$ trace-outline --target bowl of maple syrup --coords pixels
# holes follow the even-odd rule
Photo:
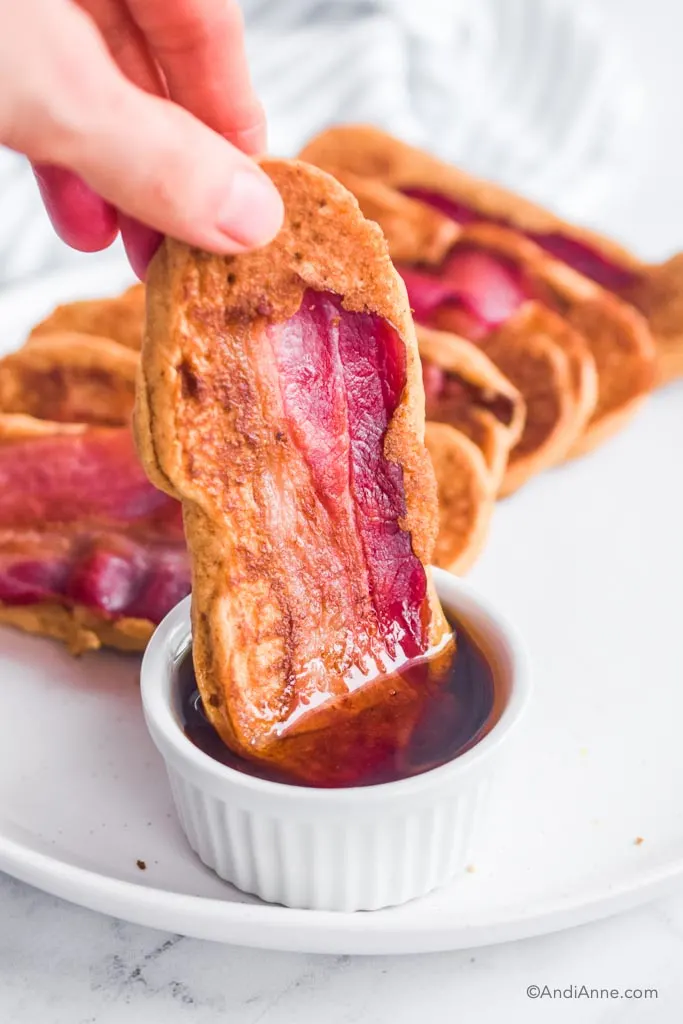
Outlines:
[[[488,802],[487,795],[515,746],[507,741],[516,730],[530,697],[530,681],[526,653],[515,630],[488,600],[450,573],[433,569],[435,586],[456,641],[427,658],[407,663],[379,701],[365,701],[360,715],[352,716],[353,732],[332,728],[320,740],[327,757],[312,758],[310,771],[288,776],[269,766],[237,756],[223,742],[205,716],[195,679],[191,650],[190,598],[186,598],[161,622],[144,655],[141,677],[143,707],[150,735],[165,761],[177,814],[190,844],[202,861],[228,882],[267,901],[299,908],[343,911],[370,910],[405,902],[452,881],[471,861]]]

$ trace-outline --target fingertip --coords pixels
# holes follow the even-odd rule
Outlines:
[[[228,195],[217,219],[217,226],[221,234],[241,248],[258,248],[270,242],[278,233],[284,220],[284,205],[279,192],[273,182],[256,164],[250,166],[240,167],[235,170]]]
[[[149,263],[159,247],[163,239],[162,234],[133,218],[119,212],[118,221],[125,251],[133,271],[140,280],[144,282]]]
[[[118,233],[118,223],[116,210],[96,193],[78,176],[63,168],[47,165],[34,165],[33,170],[45,208],[56,232],[63,241],[74,249],[85,252],[95,252],[107,248],[115,239]]]

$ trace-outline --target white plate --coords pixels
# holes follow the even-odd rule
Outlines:
[[[145,732],[137,689],[138,659],[101,653],[74,660],[57,644],[0,629],[0,867],[24,880],[77,903],[136,922],[204,938],[272,948],[341,953],[411,952],[473,946],[551,931],[603,916],[658,896],[683,877],[683,649],[681,623],[683,588],[683,388],[679,385],[656,395],[629,428],[594,455],[539,478],[498,509],[490,544],[470,579],[518,623],[532,654],[536,686],[525,737],[493,812],[492,829],[469,870],[450,888],[402,908],[351,915],[289,910],[244,897],[214,877],[191,853],[175,820],[162,764]],[[125,282],[125,272],[97,270],[45,279],[0,295],[3,344],[11,348],[55,301],[109,292]]]

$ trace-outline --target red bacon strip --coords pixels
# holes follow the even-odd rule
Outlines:
[[[316,495],[338,526],[338,537],[360,538],[360,548],[355,554],[367,579],[380,631],[394,644],[399,642],[406,656],[415,657],[428,646],[424,609],[427,588],[424,568],[412,550],[410,535],[397,525],[406,512],[402,467],[385,459],[383,445],[385,433],[399,402],[406,381],[405,346],[394,329],[377,315],[345,311],[338,296],[308,290],[297,313],[284,323],[271,326],[268,331],[276,358],[285,413],[292,439],[308,465]]]

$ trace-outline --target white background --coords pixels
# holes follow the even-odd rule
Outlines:
[[[8,878],[0,877],[0,1020],[12,1024],[185,1024],[215,1024],[231,1020],[244,1024],[318,1024],[403,1024],[448,1022],[490,1024],[543,1021],[668,1023],[683,1020],[683,893],[621,917],[554,936],[469,952],[397,958],[320,957],[251,951],[183,939],[131,926],[59,902]],[[609,10],[639,62],[648,93],[648,114],[643,143],[647,147],[637,188],[627,201],[607,203],[594,221],[639,249],[647,258],[662,258],[683,244],[683,111],[683,66],[679,57],[683,32],[683,4],[678,0],[592,0]],[[650,987],[660,990],[657,1002],[528,1000],[524,991],[531,984],[565,988],[571,984],[602,988]]]

